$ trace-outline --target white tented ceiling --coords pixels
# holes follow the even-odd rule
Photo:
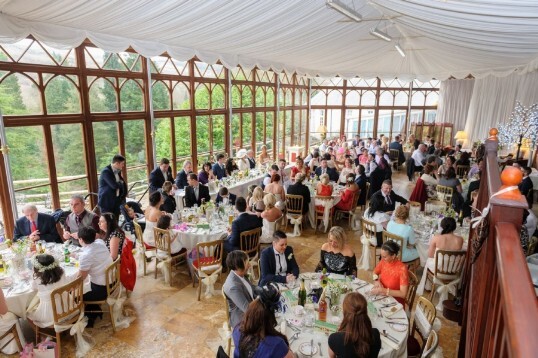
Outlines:
[[[102,49],[118,52],[131,47],[144,56],[156,56],[166,52],[177,59],[185,60],[196,56],[207,64],[219,61],[229,68],[239,65],[248,68],[257,66],[263,69],[283,70],[311,76],[373,77],[429,80],[433,78],[443,80],[451,76],[462,78],[470,74],[479,78],[489,75],[505,76],[514,72],[526,73],[538,69],[538,0],[508,0],[441,1],[437,0],[342,0],[338,1],[362,15],[363,21],[357,22],[326,6],[326,0],[227,0],[223,1],[109,0],[0,0],[0,42],[15,42],[30,35],[53,47],[75,47],[87,38]],[[394,38],[389,42],[370,36],[369,29],[376,27]],[[393,46],[398,43],[407,55],[403,58]]]

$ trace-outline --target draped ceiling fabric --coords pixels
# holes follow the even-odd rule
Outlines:
[[[461,130],[464,130],[466,124],[467,116],[473,92],[475,79],[464,79],[460,80],[456,79],[449,79],[451,80],[442,81],[439,90],[439,98],[437,110],[436,123],[453,123],[454,133]]]
[[[362,15],[363,21],[358,23],[327,7],[325,0],[219,1],[81,0],[0,0],[0,42],[15,42],[30,35],[53,47],[76,47],[88,38],[97,46],[108,51],[119,52],[131,47],[146,57],[167,53],[182,61],[196,56],[207,64],[218,61],[230,68],[239,64],[245,68],[257,67],[310,76],[372,77],[429,80],[433,78],[443,80],[450,77],[463,78],[470,74],[479,79],[489,75],[506,76],[514,72],[527,73],[538,69],[538,2],[534,0],[477,0],[471,1],[407,0],[339,0]],[[393,37],[392,43],[370,36],[369,29],[376,26]],[[398,42],[408,56],[402,58],[393,46]]]

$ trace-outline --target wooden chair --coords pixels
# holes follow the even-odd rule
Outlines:
[[[157,276],[158,268],[159,261],[168,261],[169,268],[170,272],[170,281],[169,283],[172,287],[172,266],[175,266],[181,262],[182,259],[186,263],[187,254],[187,250],[183,249],[178,253],[172,255],[171,250],[171,239],[170,230],[164,229],[160,229],[154,226],[154,236],[156,248],[158,250],[156,256],[155,274],[154,276],[156,280]]]
[[[336,208],[335,211],[335,217],[339,219],[346,216],[348,217],[348,224],[351,229],[351,223],[355,216],[355,211],[357,207],[358,201],[360,194],[360,189],[354,193],[350,210],[341,210]]]
[[[457,165],[456,168],[456,174],[459,179],[461,179],[466,178],[470,169],[470,166],[466,165]]]
[[[529,242],[528,249],[526,255],[527,256],[533,255],[535,251],[538,243],[538,237],[534,236],[529,240]]]
[[[439,342],[437,333],[432,329],[429,336],[428,336],[421,358],[428,358],[432,357],[438,346]]]
[[[416,308],[414,312],[412,323],[410,326],[410,333],[407,342],[408,357],[420,357],[426,345],[427,339],[433,330],[432,326],[436,316],[436,309],[432,302],[424,297],[419,297]],[[417,331],[422,342],[420,344],[414,335]]]
[[[147,263],[146,260],[146,252],[152,252],[150,251],[156,252],[156,248],[148,249],[146,247],[143,240],[143,232],[141,227],[134,219],[133,222],[135,230],[135,236],[136,244],[138,248],[142,252],[144,257],[143,263],[144,273],[144,277],[146,274]]]
[[[288,194],[286,197],[286,211],[287,209],[286,218],[286,229],[287,227],[287,223],[289,219],[298,219],[299,217],[303,217],[302,211],[303,207],[303,196],[297,195]],[[302,218],[300,227],[302,231],[303,226],[304,218]]]
[[[410,313],[413,307],[416,296],[416,292],[419,282],[419,281],[416,275],[412,272],[408,272],[409,276],[409,285],[405,300],[406,307]]]
[[[11,338],[6,340],[4,344],[0,347],[0,351],[4,349],[11,341],[15,340],[16,343],[18,348],[19,352],[22,352],[23,350],[22,344],[19,337],[16,323],[15,323],[1,336],[0,337],[0,341],[1,341],[7,338],[11,333],[12,337]]]
[[[365,237],[370,240],[369,253],[371,258],[373,253],[373,261],[371,260],[369,261],[373,263],[374,269],[377,264],[378,260],[381,253],[381,249],[376,247],[376,245],[372,245],[371,242],[377,242],[376,227],[375,223],[364,218],[361,218],[361,222],[362,232]]]
[[[370,184],[368,181],[366,184],[366,189],[365,187],[366,192],[365,197],[365,203],[360,205],[361,212],[364,213],[368,202],[368,197],[370,189]]]
[[[198,301],[200,301],[202,284],[201,280],[206,276],[210,276],[222,268],[223,252],[223,240],[221,239],[205,242],[200,242],[196,244],[195,257],[192,265],[194,269],[193,288],[195,284],[195,275],[198,279]]]
[[[438,200],[446,203],[448,207],[450,207],[452,203],[453,192],[453,188],[451,187],[441,185],[437,185],[436,187],[437,195]]]
[[[259,241],[261,236],[261,228],[256,228],[256,229],[245,231],[240,233],[240,250],[244,251],[248,255],[251,268],[254,269],[254,267],[258,265],[258,261],[260,249]],[[251,273],[254,274],[254,271]]]
[[[460,277],[462,271],[464,266],[466,255],[466,251],[462,250],[457,251],[443,250],[437,250],[435,254],[435,270],[433,273],[430,269],[426,269],[426,273],[427,275],[426,280],[431,282],[432,286],[429,299],[433,302],[433,298],[436,292],[435,288],[436,284],[435,281],[441,282],[443,284],[447,284]]]
[[[225,325],[228,332],[229,333],[227,342],[226,351],[226,352],[229,357],[230,353],[232,344],[232,328],[230,324],[230,312],[228,300],[224,292],[223,288],[221,291],[223,299],[224,299],[225,307],[226,320]]]
[[[395,241],[400,247],[400,249],[398,253],[398,259],[408,266],[408,269],[411,271],[416,272],[416,270],[420,264],[420,258],[418,258],[414,260],[405,262],[402,260],[403,252],[403,248],[405,240],[400,236],[396,235],[385,230],[383,230],[383,243],[384,243],[389,240]]]
[[[402,163],[399,162],[399,150],[397,149],[390,149],[389,152],[389,158],[391,161],[396,170],[399,171],[399,168]]]
[[[112,264],[108,266],[105,272],[107,296],[107,298],[110,297],[119,296],[121,283],[120,278],[120,266],[121,258],[119,255],[116,260]],[[102,310],[90,311],[86,310],[86,312],[100,313],[104,313],[108,312],[110,314],[113,330],[113,332],[116,332],[116,321],[113,310],[111,306],[109,306],[109,310],[105,311],[101,309]],[[106,297],[104,300],[96,301],[85,301],[84,303],[86,306],[91,305],[108,305]]]
[[[66,325],[73,324],[78,321],[81,312],[84,312],[83,291],[83,281],[82,277],[78,277],[77,279],[63,286],[56,289],[51,292],[51,298],[54,324],[49,327],[41,328],[36,325],[35,330],[36,342],[40,342],[40,333],[56,340],[57,348],[60,358],[61,356],[61,332],[55,331],[54,326],[55,324]],[[54,334],[48,334],[42,331],[42,329],[52,330]]]
[[[316,195],[314,199],[316,201],[321,201],[325,204],[321,206],[315,205],[315,233],[317,233],[318,227],[318,221],[323,223],[325,211],[325,205],[327,205],[327,203],[332,203],[334,197],[330,196],[322,196]],[[334,207],[332,207],[329,212],[329,216],[328,227],[324,229],[327,231],[331,226],[332,228],[332,221],[334,213]]]

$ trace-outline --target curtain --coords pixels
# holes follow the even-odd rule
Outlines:
[[[464,79],[460,80],[454,79],[442,81],[440,85],[438,107],[437,112],[436,123],[453,123],[453,133],[455,134],[457,131],[464,130],[475,81],[474,79]]]

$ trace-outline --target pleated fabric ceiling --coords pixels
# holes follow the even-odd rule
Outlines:
[[[102,49],[118,52],[131,47],[141,54],[148,57],[166,53],[182,61],[196,56],[204,62],[213,63],[220,60],[225,66],[282,70],[312,76],[372,77],[428,80],[434,78],[443,80],[451,76],[461,78],[470,74],[479,78],[489,75],[505,76],[514,72],[525,73],[538,69],[538,1],[513,0],[461,1],[409,0],[337,1],[362,16],[360,23],[328,7],[325,0],[205,1],[125,0],[0,0],[0,42],[15,42],[30,35],[53,47],[75,47],[87,38]],[[390,42],[372,36],[369,31],[375,27],[393,38]],[[397,43],[407,56],[402,57],[395,48]]]

